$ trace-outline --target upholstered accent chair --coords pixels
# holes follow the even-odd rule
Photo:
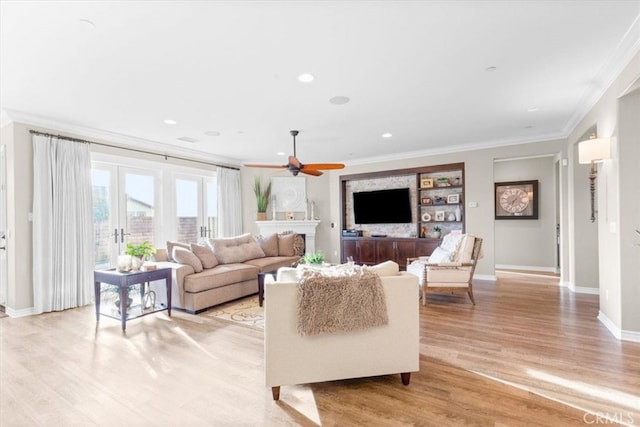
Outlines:
[[[465,291],[475,306],[472,282],[477,263],[482,256],[481,250],[482,246],[482,238],[467,234],[450,234],[445,236],[441,244],[429,257],[407,258],[407,272],[417,276],[422,290],[422,305],[426,304],[427,293],[436,292],[446,292]]]

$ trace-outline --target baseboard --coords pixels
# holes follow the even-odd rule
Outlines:
[[[572,282],[568,282],[568,287],[572,292],[577,293],[583,294],[600,295],[599,288],[598,288],[582,286],[577,286]]]
[[[519,270],[534,271],[548,272],[555,273],[559,273],[559,269],[555,267],[536,266],[514,265],[500,264],[496,264],[495,269]]]
[[[9,307],[5,306],[5,312],[9,317],[14,318],[24,317],[29,316],[34,314],[34,307],[28,307],[30,308],[16,310]]]
[[[474,274],[474,279],[486,281],[491,281],[495,282],[497,279],[498,278],[494,275],[486,275]]]
[[[599,311],[598,320],[611,332],[613,336],[619,340],[626,341],[635,342],[640,343],[640,332],[632,331],[626,331],[619,328],[601,311]]]

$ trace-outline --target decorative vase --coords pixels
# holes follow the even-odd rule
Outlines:
[[[142,257],[132,256],[131,257],[131,271],[140,271],[141,268],[143,264],[144,260]]]
[[[448,221],[455,221],[456,219],[456,217],[454,213],[449,213],[448,217],[447,218]]]
[[[455,212],[455,220],[457,221],[461,221],[461,211],[459,207],[456,207]]]
[[[432,233],[432,237],[437,239],[440,238],[441,234],[441,232],[439,231],[435,231]]]
[[[258,212],[257,215],[257,220],[260,221],[265,221],[267,219],[267,215],[266,212]]]
[[[119,255],[117,261],[117,270],[118,272],[122,272],[124,273],[132,271],[133,257],[130,255]]]

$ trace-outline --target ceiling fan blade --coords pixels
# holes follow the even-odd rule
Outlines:
[[[242,165],[246,167],[265,168],[287,168],[287,165],[275,165],[255,164],[244,164]]]
[[[299,170],[301,172],[305,174],[316,176],[320,176],[324,173],[320,171],[313,169],[307,169],[306,167]]]
[[[305,168],[318,169],[326,170],[333,169],[342,169],[346,166],[344,164],[336,163],[316,163],[314,164],[305,164],[304,166]]]

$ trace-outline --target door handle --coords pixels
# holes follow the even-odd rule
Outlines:
[[[114,230],[114,243],[118,244],[118,231],[116,227]]]
[[[120,231],[121,243],[124,243],[124,236],[126,235],[130,235],[130,233],[125,233],[123,228],[121,228]]]
[[[0,250],[6,250],[6,243],[4,242],[6,239],[6,234],[4,233],[2,233],[1,237],[0,235],[0,240],[4,241],[3,242],[3,246],[0,246]]]

